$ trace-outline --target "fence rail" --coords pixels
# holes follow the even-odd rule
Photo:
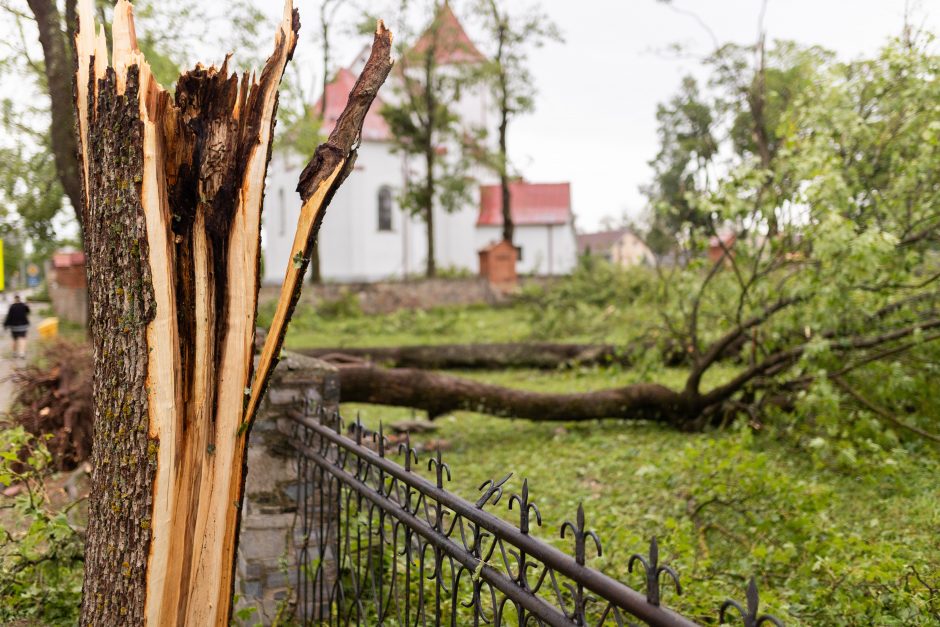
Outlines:
[[[528,481],[524,479],[518,492],[503,498],[512,474],[486,481],[475,504],[444,489],[452,474],[438,450],[425,462],[435,481],[430,481],[415,472],[419,458],[408,437],[393,447],[381,429],[371,433],[358,420],[347,426],[338,413],[309,406],[288,415],[296,424],[294,445],[298,452],[301,549],[298,557],[297,590],[298,613],[305,624],[355,625],[634,625],[636,620],[651,626],[688,627],[698,624],[660,604],[661,585],[668,581],[681,593],[678,573],[659,562],[655,537],[646,555],[632,555],[628,570],[645,569],[646,591],[642,593],[586,565],[588,550],[601,554],[602,546],[598,535],[587,527],[583,508],[579,506],[574,520],[562,523],[561,538],[573,542],[572,556],[530,535],[531,528],[541,525],[542,513],[530,498]],[[757,588],[752,580],[748,588],[746,607],[729,600],[715,614],[730,622],[736,610],[744,627],[782,623],[772,616],[758,614]],[[486,510],[504,501],[518,522],[516,526]]]

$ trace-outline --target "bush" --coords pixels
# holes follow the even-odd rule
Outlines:
[[[596,341],[601,341],[610,335],[614,329],[632,328],[636,338],[649,328],[649,314],[656,288],[655,273],[647,267],[623,268],[594,257],[583,256],[572,274],[551,285],[526,288],[518,299],[526,306],[532,337],[538,339],[579,336]]]
[[[356,293],[348,290],[344,290],[339,298],[332,300],[325,300],[319,301],[316,305],[316,313],[321,317],[327,319],[348,318],[352,318],[361,316],[363,312],[358,297]]]
[[[5,508],[14,514],[12,521],[6,516],[0,518],[0,624],[21,620],[46,625],[77,625],[81,599],[83,544],[81,538],[69,522],[66,511],[56,511],[49,502],[43,483],[51,468],[52,458],[43,441],[26,432],[22,427],[0,429],[0,484],[18,489],[16,496],[5,497]]]
[[[15,370],[12,380],[16,388],[11,418],[34,437],[44,437],[45,446],[52,452],[52,466],[59,470],[69,470],[90,457],[92,443],[94,415],[92,388],[93,365],[90,347],[86,344],[60,340],[44,346],[37,363]]]

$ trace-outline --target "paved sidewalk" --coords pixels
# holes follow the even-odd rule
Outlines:
[[[25,360],[17,359],[12,356],[12,341],[9,331],[1,328],[2,334],[0,338],[0,414],[6,413],[13,399],[13,384],[7,380],[16,368],[25,364]],[[27,350],[30,354],[35,348],[37,337],[36,327],[41,318],[38,314],[39,305],[32,303],[28,303],[31,309],[30,320],[30,328],[28,338]],[[0,323],[5,315],[9,303],[0,303]]]

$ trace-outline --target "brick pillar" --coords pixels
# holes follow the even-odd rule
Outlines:
[[[297,497],[298,493],[297,455],[290,443],[295,424],[285,417],[286,410],[301,408],[304,403],[322,404],[327,411],[337,408],[339,397],[338,375],[335,368],[319,360],[287,352],[274,371],[266,397],[252,430],[247,452],[247,474],[237,562],[235,591],[238,596],[236,609],[252,607],[257,610],[246,623],[269,625],[282,607],[293,603],[292,592],[296,587],[296,557],[300,540]],[[282,619],[290,615],[282,612]]]

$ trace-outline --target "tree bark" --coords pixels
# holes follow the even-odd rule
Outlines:
[[[503,220],[502,239],[513,245],[514,225],[511,210],[511,198],[509,184],[507,140],[508,124],[510,115],[507,71],[504,64],[504,58],[507,33],[507,25],[505,19],[500,15],[495,2],[490,2],[493,17],[499,22],[497,56],[496,60],[500,93],[499,106],[500,110],[499,139],[499,170],[501,190],[501,208]]]
[[[367,360],[389,367],[400,367],[430,370],[466,369],[497,370],[515,368],[554,369],[568,365],[577,366],[615,364],[631,365],[631,349],[625,350],[612,345],[540,343],[504,343],[500,344],[447,344],[443,345],[358,348],[326,348],[304,349],[295,352],[334,361],[349,360]]]
[[[402,367],[432,370],[467,369],[495,370],[516,368],[553,369],[569,366],[611,365],[632,366],[639,354],[649,351],[659,351],[663,366],[674,367],[692,363],[690,353],[677,341],[638,340],[626,345],[529,342],[507,343],[453,344],[353,348],[347,347],[327,347],[294,350],[302,354],[338,362],[364,360],[389,367]],[[733,360],[739,357],[746,338],[742,336],[736,336],[720,346],[713,360]]]
[[[50,143],[59,180],[81,225],[82,185],[77,156],[78,151],[74,129],[75,119],[72,104],[72,74],[73,62],[59,10],[54,0],[26,0],[37,22],[40,43],[43,51],[44,66],[51,113]],[[67,18],[74,10],[74,0],[69,0],[66,4]]]
[[[425,410],[432,419],[447,413],[460,410],[484,413],[496,416],[526,419],[537,421],[578,421],[608,418],[651,420],[682,428],[697,417],[700,409],[692,398],[658,384],[640,383],[620,388],[582,393],[538,393],[478,382],[473,380],[414,369],[385,369],[372,365],[344,365],[339,368],[341,401],[401,406]]]
[[[255,319],[259,281],[261,205],[277,104],[277,89],[298,38],[299,18],[288,0],[271,55],[258,76],[229,74],[227,67],[197,67],[180,77],[173,97],[155,81],[137,43],[130,3],[120,0],[115,8],[111,67],[103,28],[94,33],[94,1],[79,1],[75,100],[78,120],[94,370],[95,427],[82,619],[83,625],[227,625],[230,618],[234,560],[244,479],[245,447],[252,420],[274,364],[270,351],[281,343],[324,209],[355,160],[353,147],[367,108],[387,73],[390,33],[380,28],[384,55],[378,83],[366,85],[366,98],[351,102],[328,143],[318,149],[301,182],[302,213],[292,255],[305,261],[287,264],[286,301],[278,310],[257,370],[253,372]]]
[[[424,149],[425,163],[425,201],[424,214],[427,231],[427,245],[426,276],[431,279],[436,275],[434,219],[433,209],[436,190],[434,172],[437,156],[434,141],[434,133],[436,113],[436,105],[433,86],[437,36],[435,31],[431,48],[425,54],[425,73],[424,94],[428,120]]]

